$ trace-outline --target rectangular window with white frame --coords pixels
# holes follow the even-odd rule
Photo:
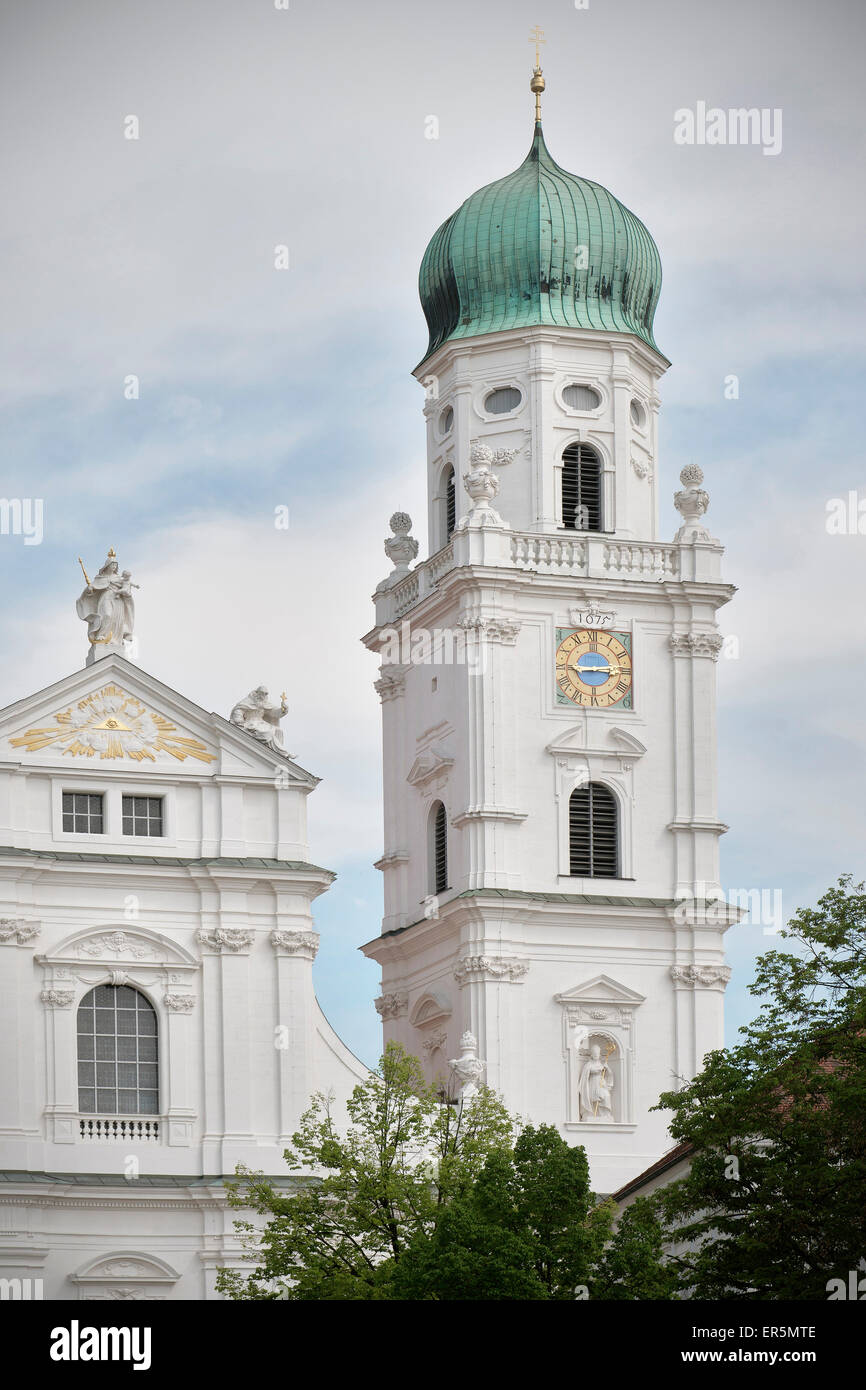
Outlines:
[[[103,834],[105,830],[104,817],[104,796],[100,793],[76,792],[62,792],[62,823],[64,833],[85,834]]]
[[[164,837],[163,797],[122,795],[122,830],[124,835],[130,835],[150,837]]]

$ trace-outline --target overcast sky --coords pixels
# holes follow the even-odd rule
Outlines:
[[[427,344],[415,278],[428,237],[470,192],[521,164],[532,134],[530,26],[545,29],[545,136],[562,166],[603,183],[645,221],[659,245],[665,272],[655,338],[674,365],[663,380],[660,473],[668,497],[685,462],[705,468],[712,531],[727,545],[726,574],[740,592],[720,618],[741,654],[719,664],[723,881],[729,889],[781,891],[786,917],[848,870],[863,875],[866,644],[863,624],[865,536],[826,533],[827,500],[866,490],[863,456],[863,7],[859,0],[607,0],[417,4],[252,0],[51,0],[3,5],[0,417],[4,496],[44,498],[44,543],[0,535],[0,705],[83,665],[87,645],[73,606],[81,585],[77,554],[96,570],[112,544],[138,583],[139,662],[192,700],[222,713],[260,681],[288,693],[287,745],[323,782],[310,801],[311,855],[340,876],[316,910],[323,944],[315,969],[321,1002],[340,1034],[368,1062],[378,1055],[377,971],[356,949],[378,931],[381,908],[379,718],[374,659],[357,640],[373,623],[369,594],[389,568],[381,548],[391,511],[409,509],[425,550],[423,391],[408,374]],[[698,106],[781,109],[783,148],[676,144],[674,112]],[[758,924],[729,932],[728,1034],[755,1008],[746,993],[754,955],[772,943]],[[289,246],[290,269],[274,270],[274,245]],[[274,529],[274,507],[291,508],[289,532]],[[139,377],[140,399],[124,399],[124,379]],[[724,399],[727,375],[739,377],[739,400]],[[670,503],[661,518],[670,538],[679,519]],[[123,138],[127,116],[139,118],[140,139]],[[439,119],[439,139],[425,139],[429,115]]]

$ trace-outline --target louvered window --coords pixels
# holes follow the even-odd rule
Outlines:
[[[454,471],[452,467],[448,472],[446,483],[445,502],[445,515],[446,525],[445,538],[446,542],[450,539],[454,531],[456,522],[456,496]]]
[[[570,873],[575,876],[616,878],[618,874],[618,821],[616,800],[612,792],[603,785],[590,783],[573,791],[569,802]]]
[[[563,453],[562,480],[562,526],[571,529],[597,532],[602,530],[602,471],[600,458],[590,446],[580,443],[567,446]]]
[[[433,823],[432,866],[433,892],[440,893],[446,890],[448,886],[447,829],[447,819],[444,805],[440,801],[433,810]]]
[[[595,411],[601,402],[601,397],[598,391],[592,387],[581,383],[574,383],[566,386],[563,390],[562,394],[565,404],[572,409],[583,411]]]
[[[485,398],[484,405],[487,412],[491,414],[503,414],[516,410],[522,399],[521,392],[514,387],[496,389]]]
[[[157,1016],[153,1007],[141,992],[129,986],[113,986],[105,984],[91,989],[82,999],[77,1016],[77,1036],[79,1108],[83,1114],[150,1115],[159,1113]]]

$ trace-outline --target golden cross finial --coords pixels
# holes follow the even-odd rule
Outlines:
[[[535,94],[535,119],[537,123],[541,121],[541,109],[540,104],[541,94],[545,89],[545,84],[540,65],[540,45],[546,42],[541,28],[536,25],[530,35],[529,41],[535,45],[535,67],[529,88]]]

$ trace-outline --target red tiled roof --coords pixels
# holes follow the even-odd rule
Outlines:
[[[614,1200],[621,1200],[649,1182],[652,1178],[671,1167],[694,1151],[694,1146],[691,1141],[683,1141],[664,1154],[653,1164],[627,1183],[612,1195]]]

